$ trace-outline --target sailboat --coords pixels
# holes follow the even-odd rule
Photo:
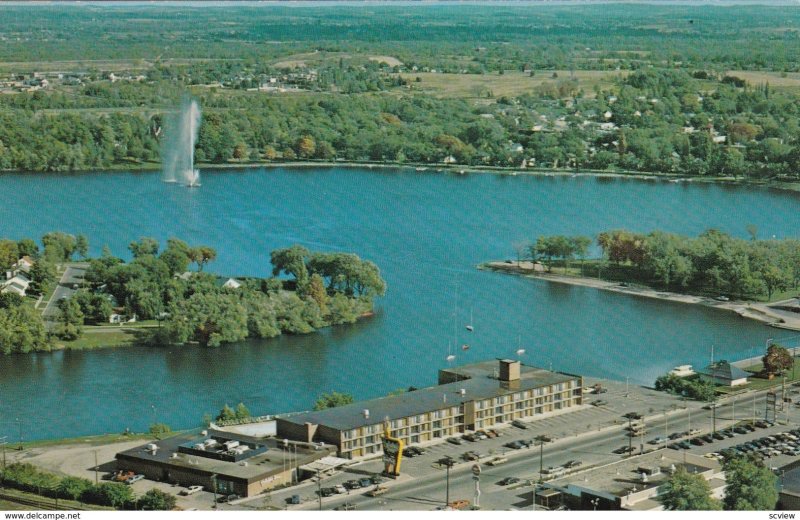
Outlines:
[[[470,332],[474,331],[474,328],[472,324],[473,320],[472,309],[470,311],[470,319],[469,324],[466,325],[466,330],[470,331]]]
[[[447,361],[450,362],[454,360],[456,356],[455,355],[451,353],[451,344],[452,343],[448,342],[448,354],[446,358]]]

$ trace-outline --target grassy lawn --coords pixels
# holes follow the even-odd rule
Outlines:
[[[560,71],[535,71],[532,77],[521,72],[507,72],[502,75],[497,73],[485,74],[468,74],[407,72],[400,75],[410,80],[414,90],[421,90],[434,95],[450,98],[484,98],[487,91],[491,91],[494,97],[507,96],[516,96],[527,93],[531,93],[533,89],[545,83],[555,84],[559,81],[573,77],[585,92],[593,92],[594,86],[598,84],[601,88],[608,89],[613,85],[614,78],[625,72],[575,70],[571,77],[570,71],[558,70]],[[422,81],[416,82],[417,76]],[[552,77],[555,72],[558,78]]]
[[[737,394],[745,390],[760,390],[777,387],[779,388],[783,383],[783,376],[775,376],[772,380],[754,375],[760,373],[763,368],[763,363],[758,363],[744,368],[745,371],[755,374],[747,380],[749,384],[733,388],[725,387],[717,387],[717,393],[727,395]],[[794,358],[794,378],[792,369],[785,371],[786,383],[788,385],[800,380],[800,358]]]
[[[55,340],[55,347],[69,349],[90,349],[102,347],[123,346],[128,346],[133,345],[141,338],[133,331],[128,331],[124,330],[116,331],[107,331],[87,332],[92,328],[87,326],[82,337],[74,341]]]

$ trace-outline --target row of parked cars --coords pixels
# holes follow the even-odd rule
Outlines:
[[[800,428],[786,432],[778,433],[734,446],[709,455],[720,460],[741,455],[748,455],[759,459],[763,461],[768,458],[781,455],[800,456]]]
[[[338,485],[331,487],[326,487],[322,488],[317,492],[323,497],[329,497],[338,494],[345,494],[349,491],[364,488],[369,488],[373,486],[377,486],[376,488],[370,491],[375,491],[379,489],[385,489],[377,485],[384,481],[382,477],[375,475],[369,478],[365,477],[363,478],[350,480]]]
[[[722,440],[732,437],[753,432],[758,428],[767,428],[775,424],[770,421],[759,421],[754,424],[745,423],[735,427],[720,430],[700,436],[693,437],[690,439],[681,440],[667,446],[669,448],[677,450],[682,449],[689,449],[693,446],[702,446],[706,444],[710,444],[718,440]],[[684,432],[679,436],[692,435],[699,432],[693,431],[691,432]],[[672,434],[669,440],[675,440]]]

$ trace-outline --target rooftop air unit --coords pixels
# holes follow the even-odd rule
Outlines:
[[[224,445],[227,450],[231,450],[236,447],[240,445],[239,441],[233,440],[229,440],[224,443]]]
[[[370,413],[368,409],[364,409],[363,412],[362,412],[365,419],[369,419],[369,415]]]
[[[466,389],[462,388],[459,392],[462,397],[466,395]]]
[[[206,447],[205,444],[201,443],[198,443],[194,445],[194,447],[196,450],[205,451]]]
[[[153,452],[157,451],[158,447],[155,443],[148,443],[146,447],[148,451],[152,451]]]

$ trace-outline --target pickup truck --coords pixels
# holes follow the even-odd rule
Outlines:
[[[372,497],[376,497],[388,492],[389,488],[385,486],[376,486],[375,488],[364,494],[367,496]]]

